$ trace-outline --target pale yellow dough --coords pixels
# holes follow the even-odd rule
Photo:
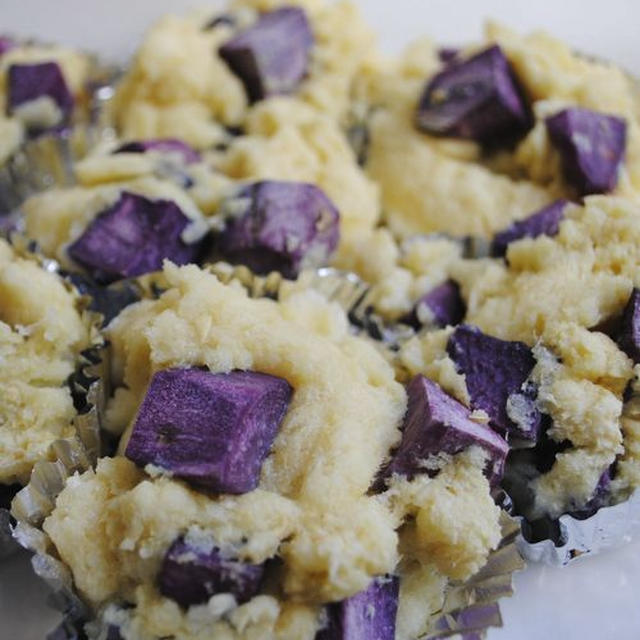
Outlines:
[[[78,311],[76,296],[68,291],[57,276],[44,270],[34,261],[18,257],[13,250],[4,240],[0,241],[0,484],[26,483],[34,463],[46,458],[49,445],[55,440],[73,435],[72,419],[76,415],[66,378],[74,371],[80,351],[88,346],[88,330]]]
[[[372,577],[396,570],[401,552],[409,579],[402,589],[403,630],[422,627],[429,613],[414,606],[418,597],[438,608],[447,578],[464,579],[481,567],[500,537],[498,514],[482,471],[485,457],[475,449],[451,459],[436,478],[420,477],[377,497],[366,492],[398,438],[407,398],[387,360],[369,340],[352,335],[344,311],[314,291],[290,289],[279,301],[249,299],[237,285],[222,285],[214,276],[194,267],[165,266],[166,292],[157,300],[144,301],[128,307],[109,327],[116,393],[108,408],[108,426],[113,433],[124,433],[119,450],[124,451],[131,426],[152,374],[167,367],[207,366],[211,371],[255,370],[286,378],[294,389],[292,402],[263,468],[259,488],[242,496],[206,496],[167,476],[147,475],[123,457],[100,460],[97,470],[70,479],[43,527],[72,571],[80,592],[105,616],[124,616],[125,637],[145,640],[161,634],[195,639],[203,628],[221,638],[313,638],[320,623],[321,604],[349,596],[366,587]],[[154,581],[165,551],[176,536],[198,526],[221,544],[233,546],[243,558],[259,562],[278,554],[284,565],[276,586],[238,608],[218,594],[206,605],[184,611],[157,592]],[[120,597],[137,604],[130,612],[117,612],[107,605]],[[409,516],[417,521],[417,528],[402,527]],[[424,582],[414,577],[424,572],[430,577]]]

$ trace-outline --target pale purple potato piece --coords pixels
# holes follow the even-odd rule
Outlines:
[[[623,351],[632,359],[635,364],[640,363],[640,289],[634,287],[623,313],[621,330],[618,339],[618,344]]]
[[[439,327],[454,326],[460,323],[464,317],[466,311],[464,302],[460,294],[460,289],[457,283],[452,280],[449,280],[434,288],[420,298],[417,302],[412,313],[413,324],[419,326],[425,323],[421,320],[425,315],[431,316],[435,325]]]
[[[627,125],[624,119],[590,110],[576,107],[566,109],[546,118],[545,123],[551,142],[559,151],[566,180],[582,195],[611,192],[616,186],[620,167],[625,155]]]
[[[18,107],[42,97],[50,97],[61,111],[64,121],[68,120],[73,110],[74,100],[60,68],[56,62],[44,62],[32,64],[13,64],[9,67],[7,81],[8,103],[7,107],[9,115]]]
[[[502,433],[528,440],[536,440],[539,435],[541,416],[535,405],[536,390],[534,385],[527,380],[535,364],[535,360],[528,346],[522,342],[501,340],[483,333],[476,327],[468,325],[459,325],[450,337],[447,346],[447,352],[454,362],[458,372],[464,375],[472,409],[482,409],[488,414],[492,426]],[[508,410],[508,403],[516,409],[519,419],[515,422],[510,416]]]
[[[240,605],[257,594],[264,572],[264,565],[246,563],[231,557],[225,557],[217,547],[209,551],[191,545],[181,536],[174,541],[164,558],[158,578],[158,586],[161,594],[174,600],[183,607],[205,603],[214,595],[220,593],[232,593]]]
[[[430,134],[472,139],[481,142],[494,142],[496,138],[506,137],[525,130],[530,125],[530,115],[510,66],[500,47],[496,45],[464,61],[454,61],[433,77],[426,87],[419,101],[416,118],[418,128]]]
[[[420,473],[435,472],[425,467],[424,461],[431,456],[443,453],[454,455],[474,445],[485,449],[489,457],[485,472],[491,484],[496,485],[502,478],[506,457],[509,450],[507,442],[498,434],[490,428],[469,418],[470,411],[459,402],[444,392],[438,384],[421,375],[416,375],[408,386],[408,407],[404,420],[402,440],[391,461],[381,475],[384,479],[396,474],[411,478]]]
[[[234,371],[224,374],[216,374],[200,368],[164,370],[154,374],[136,420],[125,454],[130,459],[140,466],[152,464],[197,487],[220,493],[239,494],[249,492],[258,486],[262,463],[268,454],[288,408],[293,391],[287,381],[275,376],[249,371]]]
[[[557,234],[564,214],[564,210],[569,201],[565,199],[559,199],[521,220],[515,222],[502,231],[495,234],[491,247],[491,256],[498,257],[505,255],[509,244],[526,237],[535,238],[542,235],[553,236]]]
[[[16,46],[15,42],[11,37],[7,36],[0,36],[0,56],[12,49]]]
[[[286,277],[294,279],[303,268],[324,266],[337,246],[339,239],[339,214],[334,204],[317,186],[304,183],[273,181],[256,182],[242,190],[235,198],[240,202],[246,202],[244,209],[236,216],[228,220],[226,228],[219,237],[219,249],[230,262],[245,264],[257,274],[279,271]]]
[[[327,625],[317,633],[316,640],[394,640],[399,596],[399,579],[395,576],[374,578],[367,589],[340,602],[330,604],[327,608]]]
[[[177,139],[165,138],[167,139],[156,139],[132,141],[124,144],[117,148],[113,153],[120,153],[124,152],[133,153],[144,153],[148,151],[171,152],[180,153],[185,164],[198,163],[201,158],[198,152],[187,144]]]
[[[262,14],[254,25],[227,41],[219,50],[219,54],[244,84],[249,99],[253,102],[275,95],[293,93],[307,74],[310,54],[314,39],[305,11],[300,8],[287,6]]]
[[[98,282],[108,282],[123,278],[136,276],[160,269],[165,258],[179,265],[195,261],[201,242],[187,244],[182,241],[181,234],[191,221],[174,202],[166,200],[151,200],[136,194],[123,191],[118,201],[100,213],[77,240],[68,247],[68,254],[72,259],[89,270]]]
[[[571,516],[578,519],[585,519],[591,517],[601,508],[609,504],[612,476],[612,472],[611,468],[607,468],[603,473],[600,478],[592,496],[588,502],[579,509],[570,512]]]

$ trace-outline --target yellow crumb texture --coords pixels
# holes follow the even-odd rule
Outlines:
[[[71,422],[75,413],[67,379],[74,370],[79,352],[88,345],[88,331],[77,309],[75,296],[65,288],[59,277],[42,269],[35,261],[18,257],[8,243],[0,239],[0,484],[25,483],[35,462],[46,457],[49,445],[56,439],[72,435],[73,429]]]

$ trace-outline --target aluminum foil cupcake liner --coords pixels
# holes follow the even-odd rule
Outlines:
[[[581,520],[567,514],[547,523],[547,538],[538,542],[529,542],[527,538],[530,525],[523,518],[522,523],[523,534],[517,540],[518,548],[524,557],[531,562],[542,562],[549,565],[562,566],[580,557],[624,545],[635,539],[640,539],[640,489],[636,491],[627,501],[611,506],[602,508],[589,518]]]
[[[113,86],[121,71],[116,67],[107,65],[91,54],[87,54],[90,62],[90,67],[85,86],[85,98],[78,106],[72,122],[69,126],[54,129],[24,141],[21,145],[0,168],[0,234],[6,224],[1,217],[10,213],[30,195],[52,187],[72,184],[74,180],[73,166],[75,161],[83,157],[95,146],[102,141],[114,137],[114,131],[106,124],[105,107],[114,94]]]
[[[75,434],[71,438],[57,440],[50,445],[47,460],[36,463],[29,484],[23,489],[15,485],[0,487],[4,495],[0,495],[0,557],[8,555],[16,550],[14,525],[16,520],[26,520],[23,515],[28,514],[32,520],[39,509],[43,514],[49,507],[45,494],[37,490],[44,485],[50,486],[48,478],[62,465],[69,469],[83,470],[91,466],[100,454],[101,444],[100,419],[109,392],[108,383],[109,376],[108,349],[99,331],[102,318],[99,314],[87,309],[88,299],[79,296],[77,304],[89,333],[89,346],[79,354],[76,369],[68,381],[76,411],[74,420]],[[13,245],[17,253],[38,262],[42,268],[50,272],[59,273],[58,263],[31,251],[19,237]],[[70,290],[74,286],[60,273],[61,279]],[[8,512],[11,504],[12,512]]]

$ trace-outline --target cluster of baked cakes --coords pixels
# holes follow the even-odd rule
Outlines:
[[[559,516],[583,519],[628,499],[640,484],[640,421],[636,394],[640,346],[640,114],[632,80],[613,65],[588,59],[540,32],[525,37],[491,24],[482,43],[445,50],[424,38],[393,59],[379,53],[372,33],[350,2],[236,0],[223,12],[164,17],[154,24],[92,118],[95,144],[81,159],[68,160],[64,181],[53,174],[0,221],[0,344],[0,492],[12,498],[16,537],[55,567],[73,605],[56,638],[162,639],[406,640],[480,634],[500,620],[496,599],[509,593],[514,551],[512,515],[521,519],[534,540],[546,538]],[[78,104],[95,104],[85,55],[7,41],[0,58],[7,161],[33,138],[73,130]],[[99,436],[89,448],[79,426],[89,410]],[[87,380],[86,365],[99,362],[102,372]]]

